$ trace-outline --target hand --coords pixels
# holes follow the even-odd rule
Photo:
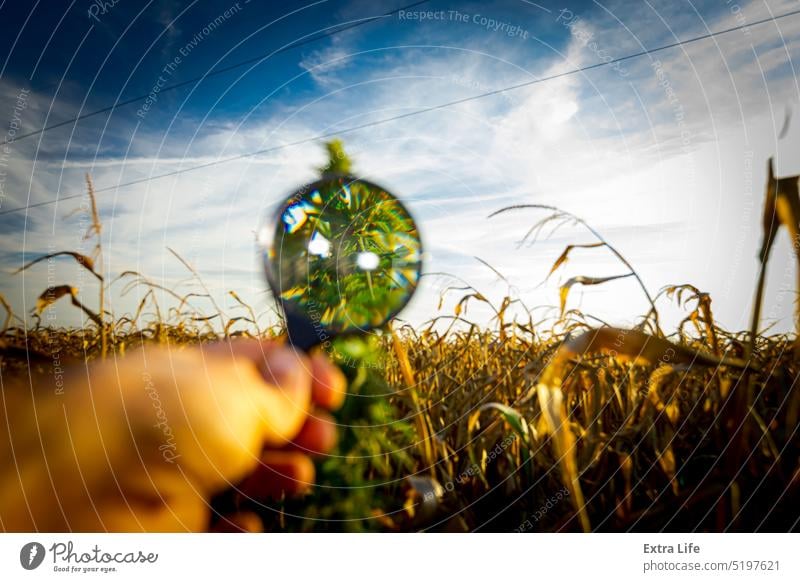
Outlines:
[[[234,341],[193,348],[146,347],[122,357],[69,370],[63,381],[63,394],[54,392],[46,379],[10,386],[0,410],[0,461],[3,465],[0,483],[0,526],[7,531],[201,531],[209,525],[211,496],[237,484],[242,495],[256,500],[304,491],[314,482],[314,468],[309,456],[329,451],[336,439],[334,422],[324,410],[334,410],[343,402],[346,382],[341,372],[320,355],[309,357],[271,342]]]

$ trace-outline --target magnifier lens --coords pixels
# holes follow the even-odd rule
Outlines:
[[[290,196],[278,209],[277,215],[259,232],[259,242],[263,250],[268,282],[287,313],[287,324],[302,318],[331,335],[366,331],[383,325],[403,308],[415,290],[421,271],[422,248],[418,230],[409,213],[396,197],[375,184],[348,176],[330,176],[302,188]]]

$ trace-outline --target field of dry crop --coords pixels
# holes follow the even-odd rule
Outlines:
[[[441,318],[450,328],[433,325],[415,329],[396,325],[378,337],[337,339],[331,353],[350,379],[350,396],[337,417],[342,431],[337,450],[318,465],[318,484],[309,496],[236,509],[247,513],[246,528],[274,531],[786,531],[800,528],[800,393],[795,335],[768,336],[758,333],[764,276],[776,230],[786,227],[793,240],[800,240],[800,201],[795,178],[769,180],[765,200],[761,279],[755,282],[756,303],[751,330],[733,334],[720,328],[713,319],[711,297],[688,285],[665,289],[661,297],[647,295],[653,307],[635,330],[604,327],[580,311],[566,309],[571,286],[600,284],[609,279],[572,278],[562,288],[562,314],[557,326],[506,316],[511,299],[492,306],[496,315],[490,328],[471,324],[465,308],[473,302],[487,302],[481,294],[467,288],[453,315]],[[158,286],[139,273],[127,272],[120,276],[125,283],[147,289],[137,312],[113,319],[102,292],[95,307],[82,304],[69,284],[51,287],[41,294],[36,310],[38,317],[55,301],[69,298],[93,323],[84,329],[52,329],[43,324],[28,327],[8,309],[0,334],[0,370],[4,375],[30,368],[33,373],[49,374],[57,353],[59,364],[114,356],[148,341],[187,346],[236,334],[280,338],[281,329],[258,330],[252,309],[241,301],[239,314],[196,312],[189,297],[168,289],[175,301],[168,308],[157,303]],[[659,321],[655,299],[680,301],[690,314],[678,330],[664,330]],[[64,251],[99,279],[100,242],[91,257]],[[588,246],[609,249],[626,269],[621,276],[638,278],[634,268],[596,232],[597,242]],[[559,218],[590,226],[558,209],[538,207],[548,215],[530,231]],[[96,211],[88,235],[100,240],[102,226]],[[571,245],[552,268],[556,270],[568,260]]]

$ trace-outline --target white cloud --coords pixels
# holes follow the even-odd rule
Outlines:
[[[308,72],[314,80],[321,86],[327,88],[340,86],[340,80],[337,73],[347,66],[350,55],[350,50],[338,46],[338,40],[337,45],[325,49],[312,51],[303,57],[300,63],[300,67]]]
[[[782,117],[784,104],[798,100],[789,60],[800,54],[800,18],[780,21],[783,40],[772,25],[658,54],[670,93],[647,58],[626,62],[627,77],[611,69],[597,70],[382,125],[344,136],[360,172],[399,193],[422,224],[426,244],[433,257],[427,270],[451,272],[469,281],[497,301],[507,290],[493,272],[472,258],[476,255],[507,275],[529,305],[557,303],[558,276],[539,286],[564,244],[590,240],[580,228],[569,227],[551,241],[518,249],[515,244],[542,214],[522,212],[487,221],[486,215],[503,206],[520,203],[552,204],[581,216],[609,238],[633,262],[653,293],[668,283],[692,282],[713,295],[717,317],[732,329],[746,326],[755,272],[755,254],[766,157],[781,146],[780,172],[800,174],[800,161],[792,158],[800,131],[795,125],[787,144],[777,144],[772,119]],[[28,149],[15,164],[14,185],[26,188],[33,174],[31,201],[51,199],[60,186],[66,193],[81,189],[83,172],[91,171],[98,186],[137,179],[403,113],[594,62],[595,52],[575,38],[561,55],[549,54],[533,42],[507,42],[482,52],[447,47],[392,49],[357,55],[350,39],[304,56],[301,65],[331,93],[317,103],[298,109],[284,108],[266,119],[199,127],[196,140],[188,141],[183,126],[166,136],[139,133],[129,157],[62,163],[52,155],[32,168]],[[107,260],[113,270],[136,269],[172,286],[187,274],[164,247],[170,246],[192,261],[220,299],[231,288],[265,308],[263,277],[255,258],[253,236],[261,215],[294,187],[311,178],[323,160],[319,146],[309,144],[102,194]],[[644,298],[629,279],[601,288],[575,289],[570,301],[605,319],[624,321],[645,310]],[[76,220],[60,222],[74,202],[62,205],[55,218],[51,207],[31,211],[36,227],[25,235],[26,253],[73,247],[79,234]],[[616,274],[622,269],[607,252],[576,252],[562,274]],[[628,36],[623,42],[611,16],[582,23],[615,56],[638,49]],[[785,267],[793,265],[784,244],[778,244],[766,313],[785,318],[791,313],[791,301],[776,299]],[[42,285],[42,272],[32,272],[0,287],[18,305],[31,302]],[[642,29],[647,47],[672,40],[645,9],[623,20]],[[432,316],[441,286],[427,282],[405,318],[418,322]],[[683,38],[702,31],[698,19],[664,3],[659,13]],[[0,235],[0,249],[20,251],[19,233]],[[765,13],[764,3],[752,2],[743,11],[751,22]],[[730,14],[707,24],[714,30],[736,25],[736,16]],[[770,3],[773,13],[785,11],[792,3]],[[136,299],[118,300],[121,309],[129,309]]]

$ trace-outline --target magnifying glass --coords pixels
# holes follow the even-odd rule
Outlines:
[[[418,229],[409,212],[397,198],[385,189],[371,182],[348,175],[328,174],[318,181],[305,185],[290,195],[267,220],[259,231],[258,241],[269,285],[284,311],[289,344],[306,351],[317,345],[329,346],[334,336],[365,332],[382,326],[401,311],[415,291],[422,269],[422,246]]]

